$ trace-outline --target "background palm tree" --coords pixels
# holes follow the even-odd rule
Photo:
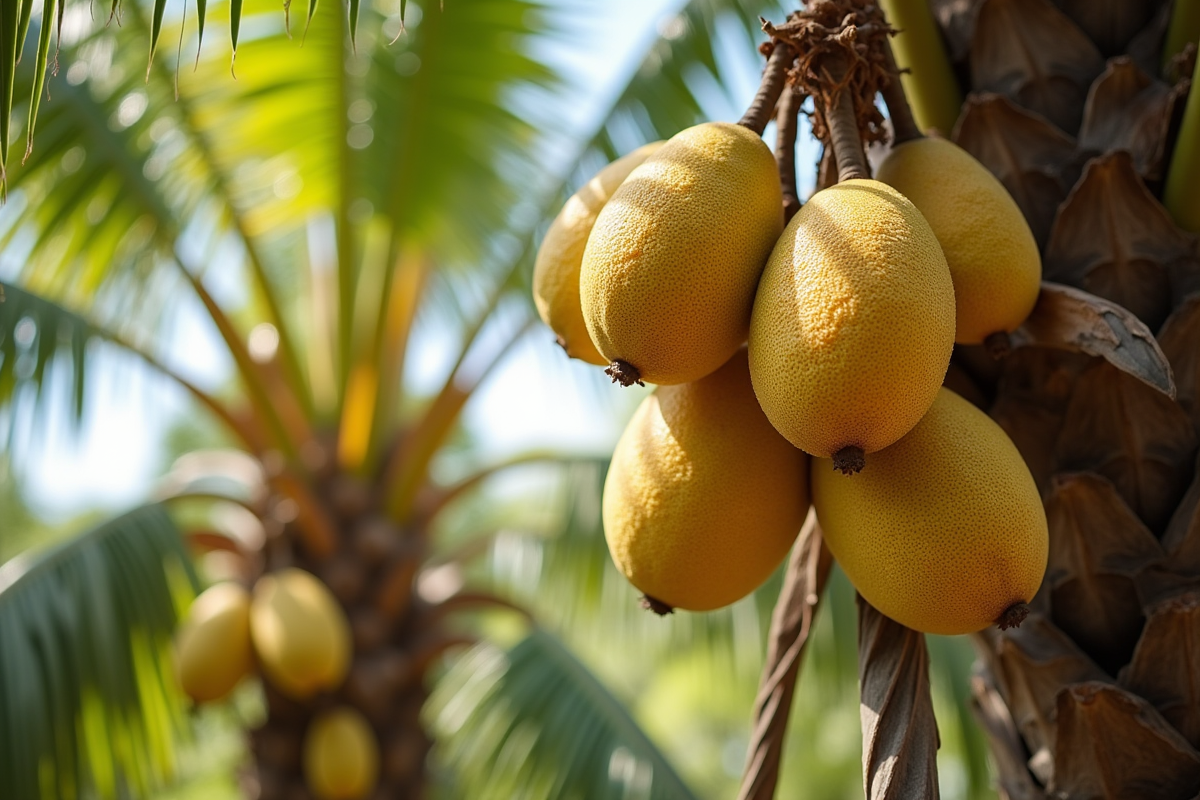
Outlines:
[[[18,796],[144,794],[179,768],[169,742],[189,730],[169,669],[169,634],[199,581],[189,555],[216,548],[226,573],[247,581],[263,569],[297,562],[329,581],[356,623],[357,669],[341,697],[368,710],[385,747],[387,790],[397,794],[424,783],[429,732],[445,744],[434,783],[449,796],[692,796],[671,763],[717,796],[736,775],[775,582],[727,613],[648,620],[611,567],[596,524],[603,460],[522,455],[543,471],[523,485],[555,492],[471,493],[504,464],[483,463],[462,436],[458,418],[475,390],[530,327],[527,279],[537,234],[571,187],[618,153],[696,122],[730,78],[723,43],[752,53],[759,14],[782,13],[768,3],[694,0],[669,22],[594,128],[580,134],[552,112],[584,91],[535,55],[562,43],[579,20],[515,0],[468,0],[439,11],[408,3],[408,34],[387,47],[399,28],[398,5],[364,5],[354,46],[343,7],[320,3],[302,44],[289,38],[275,3],[250,0],[242,6],[236,82],[229,75],[230,49],[208,38],[195,72],[177,75],[161,51],[146,72],[144,42],[153,38],[155,7],[127,3],[119,27],[91,23],[82,4],[68,7],[58,64],[28,160],[8,162],[9,200],[0,217],[6,258],[22,265],[0,285],[0,391],[9,437],[18,442],[64,398],[82,415],[90,372],[110,369],[124,353],[184,388],[237,452],[195,453],[177,463],[152,501],[56,547],[9,561],[0,572],[0,781]],[[821,730],[826,743],[854,741],[852,610],[848,586],[836,579],[800,693],[797,730]],[[265,710],[244,699],[234,705],[252,727],[262,796],[283,796],[299,784],[294,750],[312,708],[291,706],[268,691]],[[986,793],[986,772],[966,713],[965,653],[949,641],[935,643],[944,738],[965,797]],[[857,751],[796,737],[784,785],[802,781],[811,796],[841,797],[856,784]],[[203,309],[234,364],[235,382],[206,386],[168,334],[173,316],[189,306]],[[714,703],[712,685],[731,687],[704,740],[656,729],[655,739],[672,743],[670,764],[604,685],[655,702],[638,716],[701,723],[691,706]],[[455,343],[453,366],[434,392],[413,392],[404,358],[430,329]],[[43,21],[35,13],[14,96],[37,96]],[[419,718],[439,652],[486,639],[459,659]],[[533,614],[534,626],[509,611],[463,619],[460,612],[514,602]],[[417,667],[403,679],[370,680],[399,655]],[[231,525],[229,509],[244,509],[259,525]],[[167,17],[161,41],[176,41],[180,20]],[[183,26],[184,52],[192,53],[194,29]],[[223,20],[228,9],[214,2],[208,16]],[[18,100],[14,120],[30,118]]]

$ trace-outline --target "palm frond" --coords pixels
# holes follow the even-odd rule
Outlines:
[[[11,252],[26,254],[18,278],[41,295],[91,307],[96,318],[130,320],[153,332],[178,301],[180,283],[192,289],[213,321],[234,360],[262,422],[270,428],[286,452],[293,440],[308,435],[304,429],[285,431],[278,408],[292,397],[305,398],[294,368],[286,364],[294,392],[276,391],[273,400],[260,370],[249,356],[241,331],[205,286],[198,266],[208,260],[194,250],[215,249],[241,229],[236,214],[231,229],[222,173],[218,173],[196,119],[171,103],[173,85],[154,70],[143,79],[141,65],[119,46],[114,33],[105,30],[68,47],[64,54],[72,61],[64,87],[56,87],[56,101],[46,105],[42,143],[22,166],[11,172],[14,201],[0,212],[6,224],[1,242]],[[255,269],[269,308],[277,314],[276,303],[260,269]],[[141,7],[127,10],[129,27],[145,27]],[[250,246],[251,265],[258,263]]]
[[[64,49],[63,56],[76,71],[53,82],[52,100],[41,105],[38,144],[21,164],[9,165],[9,186],[12,196],[3,210],[6,246],[16,245],[30,254],[21,273],[37,276],[39,288],[82,296],[103,286],[114,290],[112,298],[130,293],[130,278],[141,282],[173,252],[174,241],[197,208],[200,197],[187,178],[195,173],[187,168],[195,153],[160,140],[166,135],[161,124],[151,132],[160,114],[171,115],[170,88],[144,81],[144,65],[120,48],[113,32],[104,30]],[[23,93],[36,83],[36,72],[23,66],[16,82]],[[135,308],[147,295],[139,291],[123,308]],[[131,7],[130,20],[140,12]],[[94,71],[95,79],[83,80]]]
[[[440,761],[451,766],[459,797],[502,797],[526,800],[561,798],[600,800],[636,797],[651,800],[690,800],[696,798],[621,704],[562,643],[539,628],[506,653],[486,644],[464,655],[439,684],[427,710],[439,739]]]
[[[53,361],[60,356],[66,361],[64,395],[71,397],[76,420],[82,415],[89,343],[98,336],[92,325],[58,306],[10,284],[0,284],[0,408],[10,406],[21,389],[29,389],[36,401],[53,374],[49,369]]]
[[[197,583],[178,531],[161,505],[150,505],[133,510],[45,553],[19,556],[0,567],[0,705],[4,710],[0,740],[0,782],[13,797],[136,795],[168,775],[173,767],[169,742],[182,717],[167,650],[179,607]]]
[[[120,332],[94,322],[80,314],[14,284],[0,282],[0,410],[11,419],[27,419],[45,410],[47,399],[58,396],[71,398],[74,418],[77,422],[84,410],[86,375],[99,350],[95,343],[108,343],[135,355],[154,370],[176,382],[216,416],[248,445],[257,441],[258,435],[232,414],[225,404],[172,369],[148,350],[135,343]],[[63,381],[59,392],[47,391],[50,383]]]

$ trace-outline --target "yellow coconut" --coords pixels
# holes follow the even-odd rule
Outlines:
[[[336,689],[345,678],[351,656],[351,633],[344,611],[325,585],[313,575],[300,569],[290,568],[262,576],[255,585],[250,617],[252,640],[264,672],[269,680],[283,692],[298,699],[309,697],[320,691]]]
[[[176,659],[179,681],[184,692],[198,702],[217,701],[228,695],[244,677],[253,671],[253,657],[250,634],[250,594],[242,587],[233,583],[219,583],[210,587],[195,599],[177,636]]]
[[[319,800],[359,800],[367,796],[374,788],[378,779],[380,758],[378,741],[370,725],[360,712],[350,707],[342,706],[320,715],[312,721],[306,735],[303,750],[304,775],[309,788]]]

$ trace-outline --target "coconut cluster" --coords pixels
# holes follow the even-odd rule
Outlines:
[[[780,177],[773,155],[752,126],[709,122],[618,159],[570,199],[547,233],[535,264],[534,295],[539,311],[568,354],[604,366],[615,383],[658,385],[638,409],[616,447],[604,490],[603,523],[614,562],[659,614],[675,608],[701,611],[724,606],[752,592],[780,565],[812,503],[830,549],[864,597],[888,616],[912,628],[934,633],[967,633],[994,624],[1014,624],[1041,584],[1048,552],[1047,526],[1037,487],[1013,443],[985,414],[943,386],[954,344],[1004,343],[1032,311],[1038,297],[1041,269],[1037,246],[1019,209],[1000,183],[970,155],[945,140],[920,138],[894,147],[874,179],[852,175],[815,193],[786,224]]]
[[[352,653],[351,627],[340,604],[320,580],[302,569],[289,568],[259,576],[251,592],[235,582],[215,583],[195,599],[177,637],[178,678],[182,689],[197,702],[213,702],[226,698],[246,676],[260,672],[273,688],[292,700],[303,701],[340,687],[347,677]],[[359,800],[374,790],[379,771],[379,744],[369,722],[353,707],[338,704],[311,719],[303,742],[303,765],[306,782],[313,795],[321,800]]]

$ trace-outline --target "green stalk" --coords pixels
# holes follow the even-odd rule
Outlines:
[[[1164,192],[1164,204],[1180,227],[1194,233],[1200,233],[1200,193],[1195,189],[1200,183],[1200,92],[1193,88],[1200,84],[1200,59],[1198,59],[1192,78],[1193,91],[1188,96],[1178,137],[1167,175]]]
[[[1174,0],[1171,16],[1163,51],[1162,62],[1164,69],[1174,56],[1180,53],[1189,42],[1196,42],[1200,36],[1200,2],[1196,0]]]
[[[925,0],[879,0],[890,25],[901,32],[892,41],[893,52],[899,67],[911,71],[901,74],[901,82],[910,102],[918,126],[923,133],[933,129],[946,136],[950,134],[958,117],[962,101],[962,96],[937,25]]]

